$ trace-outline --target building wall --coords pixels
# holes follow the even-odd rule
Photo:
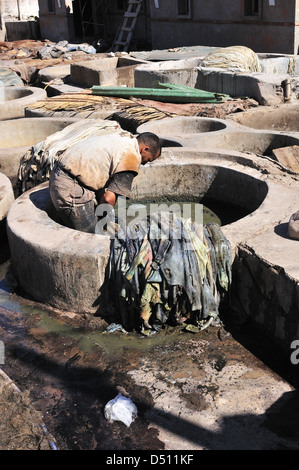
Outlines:
[[[295,22],[298,17],[298,0],[260,0],[260,8],[257,16],[244,16],[244,0],[221,0],[208,2],[204,0],[190,0],[191,12],[190,18],[177,18],[177,0],[159,0],[159,8],[155,8],[155,2],[151,2],[152,34],[153,49],[162,49],[172,47],[198,45],[217,46],[243,45],[251,48],[256,52],[288,53],[293,54],[298,52],[298,44],[295,32]]]
[[[3,20],[2,5],[2,0],[0,0],[0,40],[1,42],[5,40],[6,31],[5,27],[4,18]]]
[[[39,12],[38,0],[2,0],[2,13],[4,18],[7,19],[11,18],[23,20],[32,17],[38,17]]]
[[[12,41],[26,39],[39,39],[39,27],[37,18],[39,14],[38,0],[2,0],[1,7],[2,18],[4,26],[1,34],[2,40]]]
[[[72,0],[53,0],[53,11],[49,11],[48,4],[48,0],[38,0],[39,6],[39,15],[41,38],[44,39],[49,39],[50,41],[57,42],[61,40],[74,41],[74,28],[72,18],[73,9],[72,8]]]
[[[132,46],[141,49],[151,45],[152,39],[151,29],[150,8],[150,3],[154,0],[143,0],[143,4],[138,16],[132,39]],[[106,31],[107,37],[110,41],[113,41],[123,20],[126,8],[119,8],[119,5],[123,2],[116,0],[111,0],[110,3],[106,27]]]
[[[295,47],[295,52],[298,56],[299,54],[299,0],[296,0],[296,5],[295,12],[296,10],[295,22],[296,26],[295,27],[295,41],[294,39]]]

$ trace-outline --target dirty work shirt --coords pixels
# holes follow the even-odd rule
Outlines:
[[[84,217],[91,232],[97,221],[94,212],[96,200],[95,192],[104,188],[111,190],[117,194],[129,197],[132,182],[134,177],[138,173],[141,160],[137,139],[129,133],[122,131],[120,134],[116,133],[100,136],[89,137],[78,143],[73,145],[58,158],[50,175],[49,184],[51,199],[64,224],[72,228],[84,230]],[[78,226],[79,212],[81,220]]]
[[[124,196],[129,197],[133,178],[138,173],[141,162],[141,157],[137,140],[129,132],[121,131],[106,135],[89,137],[73,145],[60,155],[56,162],[49,180],[51,198],[56,209],[76,205],[84,204],[95,199],[95,192],[105,188]]]
[[[58,160],[62,168],[69,173],[85,186],[95,191],[105,188],[110,178],[117,173],[128,171],[138,173],[141,160],[137,139],[129,133],[124,133],[121,135],[116,133],[106,135],[90,137],[72,146],[61,155]]]

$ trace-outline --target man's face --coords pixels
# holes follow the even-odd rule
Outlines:
[[[155,160],[160,156],[160,152],[157,152],[157,153],[153,155],[150,150],[150,149],[146,147],[147,148],[142,149],[141,153],[142,159],[142,160],[141,164],[144,165],[149,162],[151,162]]]

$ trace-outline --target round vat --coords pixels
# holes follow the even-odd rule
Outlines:
[[[167,135],[165,136],[179,137],[183,138],[187,134],[191,136],[201,133],[209,133],[226,129],[230,124],[223,120],[210,118],[190,117],[180,117],[176,118],[167,118],[157,121],[153,121],[142,125],[137,129],[137,133],[149,131],[162,136]]]
[[[46,91],[40,88],[28,87],[0,87],[0,120],[11,119],[25,116],[25,107],[39,100],[45,99],[47,95]]]
[[[286,104],[275,108],[265,106],[255,109],[249,110],[229,116],[230,119],[239,124],[249,127],[249,128],[274,130],[286,132],[299,132],[299,104]]]
[[[201,150],[206,149],[214,149],[229,150],[241,152],[248,152],[260,155],[270,156],[273,149],[295,145],[299,145],[299,136],[284,133],[272,132],[267,132],[243,128],[239,125],[234,129],[233,124],[222,131],[218,132],[209,132],[207,133],[196,130],[195,122],[193,118],[186,118],[182,121],[176,118],[170,118],[167,123],[163,125],[164,120],[160,121],[161,125],[156,122],[144,124],[138,127],[137,132],[154,132],[162,139],[173,141],[174,144]],[[170,125],[173,119],[173,126]]]
[[[0,240],[4,236],[6,227],[5,228],[6,223],[6,219],[9,209],[14,201],[14,195],[12,185],[10,181],[4,174],[0,173]]]
[[[19,283],[25,292],[34,299],[57,308],[79,313],[101,313],[101,293],[104,288],[105,274],[110,252],[110,241],[107,236],[84,233],[61,226],[49,215],[51,206],[47,182],[25,193],[14,202],[10,209],[7,220],[7,229],[13,267]],[[190,153],[182,160],[181,155],[177,158],[167,151],[159,160],[150,165],[145,165],[135,179],[132,191],[132,198],[139,200],[150,198],[175,200],[175,198],[200,201],[206,198],[211,200],[237,204],[245,209],[248,214],[257,213],[268,192],[268,184],[260,179],[261,173],[251,168],[247,169],[237,163],[227,162],[225,157],[214,164],[199,158],[193,158]],[[250,219],[250,230],[256,230],[254,220]],[[230,225],[237,226],[240,220]],[[236,226],[236,233],[240,234]]]
[[[68,125],[77,120],[78,119],[66,118],[67,119],[59,118],[19,118],[0,122],[0,169],[11,181],[14,187],[16,183],[20,160],[30,147],[42,141],[50,135],[63,129]]]

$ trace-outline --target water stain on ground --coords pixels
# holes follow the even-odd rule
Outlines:
[[[147,339],[136,333],[125,334],[121,332],[105,333],[106,324],[98,318],[45,310],[43,306],[24,300],[17,311],[1,308],[0,330],[5,339],[5,364],[2,368],[18,387],[29,395],[33,409],[41,414],[46,427],[55,440],[55,444],[59,450],[136,450],[250,448],[298,448],[295,436],[285,422],[285,433],[279,432],[279,422],[283,420],[279,411],[279,404],[267,419],[267,409],[280,400],[288,407],[283,395],[293,393],[294,388],[277,375],[239,343],[234,338],[222,324],[197,334],[186,333],[181,327],[167,327],[155,336]],[[138,410],[138,416],[129,428],[119,420],[109,423],[104,416],[104,408],[107,402],[120,393],[131,398]],[[10,299],[15,307],[19,299],[13,295]],[[23,440],[18,443],[21,449],[28,442]],[[41,447],[41,439],[36,441],[36,449]],[[240,408],[240,396],[244,400]],[[257,401],[253,407],[253,396]],[[292,402],[297,398],[292,394]]]
[[[289,369],[278,351],[246,323],[237,325],[229,314],[225,315],[222,323],[196,334],[185,332],[182,326],[174,327],[168,326],[154,336],[146,337],[134,332],[128,334],[118,331],[106,333],[107,324],[100,318],[49,309],[12,292],[8,273],[9,261],[3,260],[2,267],[0,293],[0,338],[5,346],[5,364],[0,367],[20,391],[16,394],[10,387],[2,391],[0,438],[0,449],[40,449],[56,447],[60,450],[182,450],[223,449],[299,449],[297,426],[299,415],[296,375],[297,371]],[[129,428],[120,421],[108,422],[104,415],[104,406],[120,392],[131,399],[138,408],[138,416]],[[41,426],[42,422],[49,436]]]

